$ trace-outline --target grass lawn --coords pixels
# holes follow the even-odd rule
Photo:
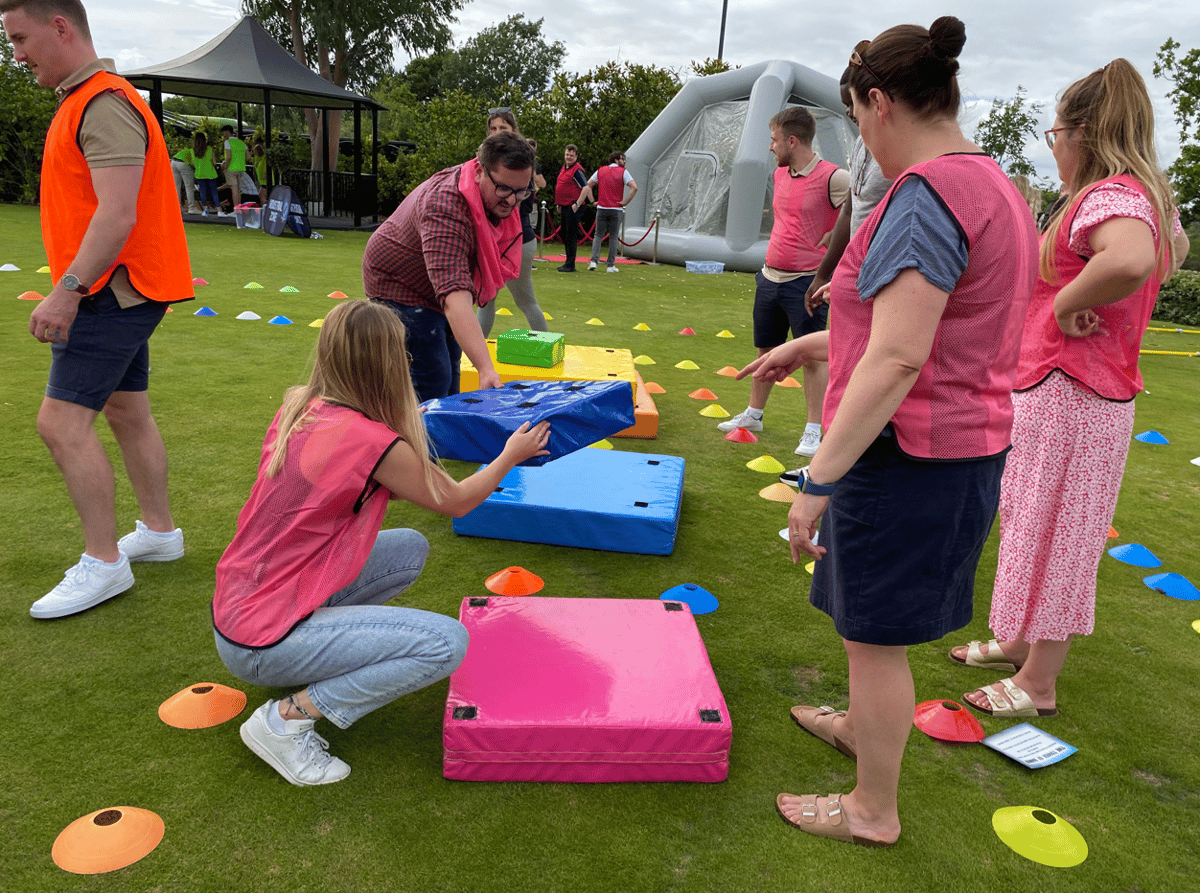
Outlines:
[[[630,349],[657,361],[639,370],[664,387],[658,440],[615,440],[618,449],[684,456],[687,473],[677,545],[671,557],[642,557],[454,536],[449,519],[407,505],[392,507],[386,525],[417,527],[433,544],[426,571],[402,602],[456,616],[462,597],[485,594],[483,579],[512,564],[542,575],[547,596],[654,598],[676,583],[695,582],[717,595],[721,609],[697,619],[736,728],[729,780],[721,784],[483,784],[446,781],[440,771],[443,682],[379,710],[344,733],[324,723],[333,750],[355,769],[347,782],[316,789],[292,788],[241,744],[235,722],[196,732],[173,729],[156,718],[159,702],[194,682],[222,682],[249,692],[249,710],[277,692],[251,688],[230,676],[214,652],[209,610],[214,568],[252,484],[262,437],[285,389],[301,379],[333,290],[361,297],[360,263],[366,234],[329,232],[318,242],[195,224],[187,227],[194,274],[210,282],[167,317],[153,339],[152,401],[170,454],[173,507],[189,549],[179,563],[137,566],[135,588],[84,615],[52,622],[32,621],[28,605],[55,585],[82,548],[77,518],[35,425],[50,353],[25,330],[32,303],[15,300],[25,290],[49,291],[36,209],[0,205],[0,260],[22,270],[0,273],[0,374],[8,383],[0,409],[0,456],[6,477],[0,576],[0,645],[6,677],[0,815],[10,839],[0,852],[3,891],[515,891],[921,891],[1040,890],[1127,893],[1195,889],[1200,852],[1200,711],[1194,690],[1200,675],[1200,604],[1171,600],[1142,585],[1148,571],[1101,559],[1096,634],[1075,644],[1059,688],[1060,716],[1035,722],[1080,750],[1062,763],[1032,772],[983,747],[942,745],[914,729],[907,749],[900,797],[904,836],[893,850],[870,850],[814,839],[786,826],[773,811],[777,792],[841,792],[853,786],[853,763],[794,726],[787,712],[796,703],[845,705],[846,657],[828,619],[807,604],[808,577],[779,537],[788,507],[756,495],[776,478],[749,470],[745,463],[765,453],[788,465],[805,418],[801,391],[776,389],[758,445],[729,444],[688,393],[707,386],[731,414],[745,407],[750,385],[713,374],[754,356],[749,326],[754,277],[742,274],[692,275],[677,267],[623,266],[619,274],[559,274],[544,260],[533,275],[538,299],[568,343]],[[1142,542],[1171,570],[1199,583],[1200,457],[1200,358],[1146,356],[1135,431],[1161,430],[1170,446],[1133,443],[1115,521],[1122,542]],[[150,856],[112,875],[73,876],[53,865],[49,848],[60,830],[80,816],[116,804],[148,808],[164,818],[167,835]],[[986,625],[997,548],[995,530],[977,575],[975,621],[947,640],[909,649],[918,700],[952,698],[998,677],[949,662],[949,646],[989,635]],[[1037,805],[1067,818],[1086,837],[1091,855],[1075,869],[1050,869],[1016,855],[992,832],[992,812],[1013,805]],[[1200,335],[1149,333],[1146,348],[1200,351]],[[131,530],[137,510],[127,481],[118,474],[118,527]],[[498,317],[495,332],[525,325],[520,313]],[[989,734],[1013,723],[984,718]],[[100,434],[121,466],[106,426]],[[296,325],[267,325],[279,313]],[[192,315],[203,304],[220,316]],[[263,320],[235,320],[246,309]],[[471,468],[447,463],[458,478]],[[688,358],[700,371],[674,368]]]

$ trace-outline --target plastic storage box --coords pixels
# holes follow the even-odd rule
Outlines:
[[[686,268],[689,273],[710,274],[722,273],[724,268],[723,262],[711,261],[686,261]]]
[[[551,368],[562,363],[565,356],[565,343],[563,334],[515,329],[499,335],[497,339],[497,358],[499,362],[518,365]]]
[[[261,217],[262,209],[256,204],[250,203],[236,205],[234,209],[236,224],[239,229],[261,229]]]

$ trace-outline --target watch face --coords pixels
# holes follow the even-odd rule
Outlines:
[[[73,274],[65,274],[61,280],[61,285],[66,289],[72,291],[78,290],[81,284],[77,277]]]

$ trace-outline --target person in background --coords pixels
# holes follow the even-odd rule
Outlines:
[[[555,191],[555,201],[559,211],[559,231],[564,245],[565,263],[556,269],[560,272],[576,272],[575,265],[579,232],[578,227],[578,203],[582,190],[587,182],[587,177],[578,161],[578,148],[573,144],[568,144],[564,151],[564,162],[557,177]]]
[[[235,135],[234,128],[230,125],[224,125],[221,129],[221,134],[224,141],[223,146],[224,172],[225,182],[230,191],[231,210],[242,202],[243,178],[247,169],[248,148],[244,142]]]
[[[548,331],[545,315],[537,301],[533,286],[532,276],[533,262],[536,252],[536,235],[530,216],[536,205],[536,189],[544,188],[546,182],[535,157],[534,170],[531,184],[534,190],[521,202],[518,210],[522,232],[522,247],[520,271],[516,278],[508,281],[506,285],[517,306],[525,316],[531,331]],[[507,108],[490,109],[487,125],[488,136],[501,132],[520,133],[514,114]],[[479,307],[476,314],[485,339],[489,337],[494,323],[498,301],[491,301]],[[536,144],[529,140],[531,148],[536,149]]]
[[[254,140],[251,153],[253,162],[260,206],[266,207],[268,195],[267,182],[267,159],[263,140],[259,138]]]
[[[439,513],[460,517],[481,503],[517,463],[548,453],[549,424],[523,425],[509,438],[499,458],[459,483],[434,463],[410,376],[404,324],[379,302],[349,301],[330,311],[320,332],[309,383],[290,389],[267,433],[255,485],[238,518],[236,535],[217,565],[212,614],[217,652],[230,671],[241,680],[264,687],[304,686],[286,698],[265,701],[239,729],[243,743],[292,784],[304,786],[334,783],[347,777],[351,767],[327,751],[328,743],[313,727],[322,716],[343,730],[368,713],[451,674],[467,650],[467,632],[457,620],[437,613],[383,604],[404,592],[420,575],[430,548],[424,536],[411,529],[381,529],[390,500],[404,500]]]
[[[172,172],[177,195],[182,195],[181,208],[181,213],[201,214],[202,209],[196,198],[196,185],[193,153],[191,148],[185,148],[176,153],[172,159]]]
[[[591,257],[588,267],[589,272],[597,268],[602,244],[606,235],[608,239],[607,273],[615,273],[619,271],[615,261],[623,211],[638,191],[638,186],[625,167],[625,153],[615,152],[610,155],[609,165],[592,173],[574,206],[575,212],[592,199],[592,186],[596,185],[596,198],[597,212]]]
[[[975,570],[994,520],[1012,420],[1011,392],[1020,348],[1019,337],[1037,274],[1037,233],[1028,207],[994,160],[965,138],[959,126],[958,57],[967,36],[961,20],[942,16],[928,28],[902,24],[858,45],[850,57],[853,110],[866,145],[893,187],[855,234],[830,282],[831,313],[837,322],[827,330],[785,343],[746,368],[776,382],[810,357],[827,356],[831,373],[824,406],[829,425],[821,447],[803,474],[788,526],[793,559],[817,558],[809,601],[831,617],[848,659],[849,709],[799,705],[790,711],[796,724],[857,762],[857,785],[848,794],[779,794],[775,807],[784,820],[806,833],[869,846],[891,846],[901,834],[898,800],[901,764],[916,705],[906,646],[937,640],[971,621]]]
[[[1045,716],[1057,713],[1057,684],[1073,638],[1093,632],[1097,573],[1113,519],[1134,424],[1134,399],[1144,384],[1138,366],[1139,349],[1160,287],[1186,258],[1190,243],[1180,227],[1170,182],[1157,165],[1152,104],[1141,76],[1127,60],[1118,58],[1068,87],[1057,106],[1054,126],[1045,132],[1067,192],[1065,201],[1052,216],[1042,241],[1040,275],[1025,323],[1014,404],[1013,450],[1003,476],[1000,501],[1001,541],[989,623],[997,638],[951,649],[950,658],[966,665],[1013,673],[1012,677],[963,695],[969,705],[987,714],[1008,717]]]
[[[230,216],[220,209],[218,190],[219,180],[213,158],[213,149],[208,143],[207,138],[203,131],[198,130],[193,133],[192,151],[195,169],[195,176],[199,191],[201,204],[205,205],[204,216],[214,215],[222,217]]]

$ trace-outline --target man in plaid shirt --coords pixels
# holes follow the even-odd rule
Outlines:
[[[367,297],[388,303],[405,323],[413,384],[421,401],[458,393],[460,356],[464,351],[478,371],[480,388],[498,387],[500,383],[474,312],[474,305],[490,302],[506,277],[515,278],[521,258],[521,227],[517,222],[514,239],[509,239],[510,219],[521,200],[530,194],[535,156],[524,138],[504,131],[486,139],[475,160],[438,172],[415,189],[369,240],[363,259],[363,285]]]

